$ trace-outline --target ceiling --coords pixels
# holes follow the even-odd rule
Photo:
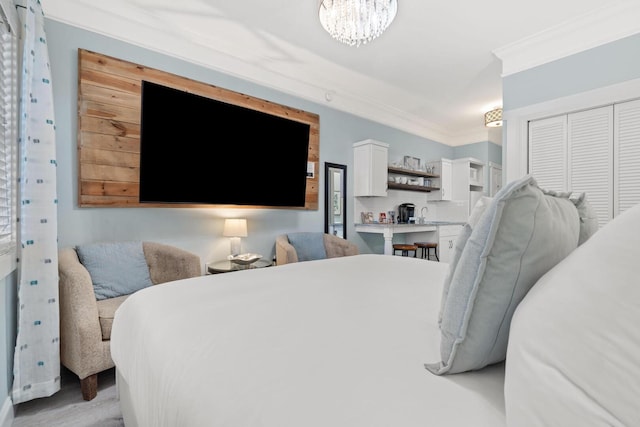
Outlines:
[[[100,2],[93,0],[47,0],[42,6],[47,17],[173,56],[431,139],[451,145],[493,140],[483,122],[483,114],[492,107],[502,105],[501,74],[518,71],[632,34],[640,30],[629,10],[638,11],[637,0],[498,0],[470,1],[398,0],[398,13],[390,28],[378,39],[356,48],[336,42],[321,27],[317,16],[318,0],[180,0],[112,0]]]

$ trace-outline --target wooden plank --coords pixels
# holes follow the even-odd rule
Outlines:
[[[85,83],[111,90],[134,94],[141,94],[141,80],[135,79],[129,79],[125,77],[111,74],[98,72],[93,70],[81,69],[79,73],[80,81],[81,85]]]
[[[95,85],[88,81],[81,82],[80,85],[81,94],[80,98],[110,105],[120,106],[137,109],[139,108],[140,98],[140,94],[137,93],[118,91],[108,88]]]
[[[100,102],[88,100],[80,102],[80,114],[90,117],[112,120],[136,124],[140,125],[140,109],[133,106],[135,108],[128,108],[121,105],[111,105]]]
[[[316,172],[313,178],[307,180],[307,185],[304,208],[284,207],[280,209],[301,209],[318,210],[320,164],[319,145],[319,119],[318,115],[176,75],[86,50],[78,49],[78,202],[81,207],[93,206],[110,207],[202,207],[207,205],[163,204],[139,204],[140,103],[142,80],[149,81],[232,104],[299,121],[310,125],[308,160],[315,163]],[[274,209],[274,207],[256,206],[240,206],[244,208]],[[215,205],[215,207],[237,208],[237,205]]]
[[[94,117],[84,116],[80,116],[78,122],[80,132],[86,131],[105,135],[109,135],[121,137],[134,137],[139,139],[140,133],[140,128],[139,124],[128,123],[115,120],[101,119]]]
[[[115,135],[110,135],[84,131],[81,134],[81,142],[82,148],[94,148],[133,153],[140,153],[140,142],[139,138],[127,137],[123,137]]]
[[[139,184],[132,182],[122,182],[100,181],[81,181],[82,190],[82,194],[94,196],[113,196],[136,197],[136,203],[139,196]]]
[[[85,165],[93,164],[95,165],[116,166],[133,168],[135,169],[139,168],[140,162],[140,157],[139,153],[134,153],[118,151],[93,148],[87,148],[85,147],[80,154],[80,160]]]
[[[145,207],[139,203],[138,197],[111,196],[113,195],[104,196],[83,195],[80,196],[79,203],[79,207]]]
[[[131,168],[85,163],[81,163],[80,174],[82,180],[112,181],[125,182],[131,182],[139,185],[139,168]]]

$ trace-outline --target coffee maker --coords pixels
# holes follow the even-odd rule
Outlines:
[[[398,206],[398,224],[406,224],[415,222],[415,205],[411,203],[403,203]]]

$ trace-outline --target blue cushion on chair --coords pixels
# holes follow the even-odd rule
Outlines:
[[[111,243],[98,243],[82,245],[75,247],[79,260],[88,271],[93,283],[96,299],[100,300],[129,294],[153,284],[151,280],[148,265],[143,250],[142,242],[113,242]]]
[[[298,261],[306,261],[310,260],[323,259],[327,257],[324,242],[323,232],[298,232],[296,233],[291,233],[287,235],[289,241],[296,251],[298,257]]]

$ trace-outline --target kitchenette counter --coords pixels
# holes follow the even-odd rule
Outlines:
[[[355,231],[363,233],[373,233],[382,234],[384,238],[384,255],[392,255],[393,253],[392,239],[394,234],[405,233],[436,232],[438,226],[457,225],[464,225],[464,222],[452,221],[427,221],[422,224],[405,224],[383,223],[355,223]]]

